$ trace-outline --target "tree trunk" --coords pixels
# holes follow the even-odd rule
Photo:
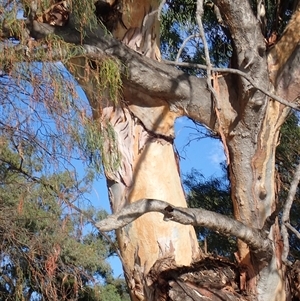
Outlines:
[[[244,242],[238,240],[238,252],[236,256],[241,268],[245,268],[245,272],[240,275],[240,287],[257,296],[259,300],[290,300],[285,264],[282,260],[283,245],[278,218],[278,203],[276,197],[277,190],[275,176],[275,152],[279,141],[278,137],[280,128],[289,113],[290,109],[283,105],[267,98],[261,102],[260,92],[246,93],[242,80],[239,80],[238,93],[238,102],[241,106],[237,110],[237,122],[226,137],[230,156],[230,177],[235,218],[252,227],[265,230],[268,234],[268,238],[272,241],[273,249],[272,259],[267,263],[262,264],[262,259],[259,255],[252,252]],[[284,37],[268,55],[268,64],[265,57],[259,58],[260,64],[249,70],[254,70],[253,79],[261,79],[260,86],[264,85],[268,89],[272,89],[278,95],[291,102],[296,98],[296,92],[300,91],[292,86],[298,83],[299,73],[295,66],[299,60],[299,51],[289,42],[287,47],[286,39],[290,41],[299,20],[298,11],[287,28]],[[237,60],[237,68],[243,70],[243,60]],[[264,66],[268,66],[268,69],[263,70]],[[295,36],[295,40],[300,39]]]
[[[265,228],[269,233],[268,237],[273,241],[274,252],[272,260],[267,266],[263,266],[259,254],[253,254],[247,245],[243,241],[238,241],[238,253],[236,256],[241,268],[245,269],[245,272],[241,274],[240,283],[242,289],[254,294],[258,293],[259,300],[286,300],[284,273],[281,257],[282,253],[282,243],[277,217],[273,225],[267,225],[267,220],[277,208],[276,196],[275,167],[275,152],[278,141],[279,129],[289,110],[285,109],[278,103],[272,101],[267,108],[264,118],[255,138],[251,135],[242,123],[234,129],[240,132],[227,140],[230,154],[230,178],[232,190],[232,197],[234,208],[234,215],[236,219],[251,227],[259,229]]]
[[[274,251],[268,256],[252,251],[243,241],[238,241],[237,265],[220,259],[207,257],[195,264],[195,260],[203,258],[199,248],[193,227],[164,220],[162,213],[150,212],[141,217],[116,232],[125,274],[132,300],[242,300],[281,301],[290,299],[285,267],[281,259],[282,247],[278,218],[272,217],[276,211],[275,154],[280,127],[289,111],[285,106],[272,100],[241,76],[229,75],[214,81],[215,89],[219,88],[221,100],[219,113],[214,115],[212,97],[203,82],[203,94],[200,102],[192,100],[187,104],[148,95],[143,91],[129,87],[124,89],[123,98],[115,105],[108,98],[91,93],[96,83],[81,81],[91,103],[95,120],[99,120],[100,129],[112,125],[116,133],[116,139],[122,162],[116,171],[105,167],[110,200],[113,213],[118,213],[125,206],[141,199],[156,199],[165,201],[176,207],[187,207],[180,179],[178,163],[173,147],[173,128],[175,119],[186,114],[214,130],[218,131],[228,152],[229,169],[235,218],[251,228],[262,229],[267,232]],[[276,48],[267,55],[265,42],[248,2],[224,0],[215,0],[216,4],[222,8],[223,17],[234,39],[234,52],[233,67],[246,73],[255,85],[267,91],[270,90],[292,102],[299,91],[287,82],[287,70],[294,73],[294,79],[299,75],[294,64],[300,59],[291,55],[295,49],[290,49],[290,62],[278,60]],[[156,14],[150,14],[158,8],[158,1],[142,1],[137,5],[130,0],[123,2],[122,17],[113,28],[113,35],[134,50],[155,60],[159,60],[159,29]],[[81,73],[85,71],[86,59],[82,58],[81,64],[76,58]],[[193,92],[193,84],[190,80],[191,88]],[[147,70],[140,69],[141,74]],[[247,297],[242,296],[247,291]]]
[[[164,200],[176,206],[187,207],[179,173],[178,159],[174,151],[173,144],[174,135],[173,128],[175,119],[180,114],[171,111],[167,102],[161,99],[148,99],[151,106],[149,110],[143,110],[144,104],[136,105],[137,101],[130,99],[132,95],[124,95],[123,102],[136,103],[128,108],[120,101],[118,105],[111,105],[99,108],[99,100],[91,101],[95,118],[101,122],[101,128],[109,123],[114,127],[119,151],[121,156],[121,164],[117,170],[105,169],[112,211],[117,212],[127,205],[143,198]],[[132,300],[153,300],[153,288],[147,287],[146,278],[151,268],[160,258],[173,258],[177,266],[190,265],[192,261],[199,258],[199,249],[194,227],[163,220],[163,215],[159,213],[148,213],[122,229],[117,231],[117,238],[126,279],[129,286]],[[141,1],[137,4],[130,0],[123,1],[123,8],[122,21],[118,22],[112,32],[113,36],[138,52],[153,59],[160,60],[159,43],[159,26],[156,13],[150,14],[158,8],[159,0]],[[93,99],[92,94],[88,99]]]

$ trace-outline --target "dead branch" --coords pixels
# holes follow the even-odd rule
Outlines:
[[[212,67],[209,53],[208,44],[205,35],[204,28],[202,23],[203,7],[203,0],[197,0],[197,5],[196,18],[198,25],[201,39],[202,39],[204,50],[205,57],[207,68],[207,85],[213,96],[215,104],[215,109],[220,110],[219,102],[218,100],[218,96],[215,90],[212,85]]]
[[[214,87],[218,87],[217,77],[216,77],[212,68],[208,46],[207,40],[206,39],[203,25],[202,21],[202,17],[204,12],[203,5],[203,0],[197,0],[197,5],[196,18],[198,25],[201,39],[202,39],[204,49],[205,57],[207,68],[207,85],[212,94],[214,103],[214,107],[216,114],[218,123],[219,131],[224,148],[227,160],[227,166],[230,162],[228,148],[223,130],[221,118],[219,113],[221,110],[219,99],[219,94]]]
[[[120,212],[111,215],[96,224],[96,226],[99,230],[104,232],[118,229],[127,225],[142,215],[149,212],[159,212],[163,214],[165,221],[171,221],[180,223],[185,225],[202,226],[225,235],[230,235],[235,236],[249,245],[252,250],[262,250],[267,252],[271,251],[271,244],[264,233],[260,230],[251,228],[238,221],[218,213],[199,208],[190,208],[174,207],[166,202],[154,199],[142,199],[124,207]]]

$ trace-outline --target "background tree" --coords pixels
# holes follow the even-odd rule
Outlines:
[[[201,208],[229,216],[232,216],[233,209],[230,194],[230,186],[228,181],[226,168],[223,165],[223,175],[220,177],[213,177],[206,179],[197,170],[193,170],[184,177],[183,183],[186,189],[188,206],[192,208]],[[224,256],[231,258],[236,250],[236,242],[235,237],[228,237],[204,227],[197,227],[195,228],[200,245],[204,252]]]
[[[67,76],[59,65],[46,65],[38,64],[24,65],[13,66],[16,71],[10,76],[3,71],[0,82],[1,108],[0,137],[0,215],[1,219],[0,234],[1,239],[0,250],[0,300],[128,300],[124,279],[113,279],[111,267],[105,260],[115,253],[114,236],[109,240],[98,232],[95,232],[94,223],[108,214],[103,211],[97,211],[86,198],[95,177],[95,172],[101,166],[95,162],[99,153],[94,151],[93,144],[96,140],[98,151],[100,136],[94,125],[84,114],[84,109],[88,106],[78,98],[76,105],[69,102],[75,94],[73,82],[66,94],[62,96],[59,81],[63,76]],[[79,119],[67,123],[74,114],[85,120],[79,127]],[[86,167],[86,173],[76,170]],[[79,160],[83,161],[85,165],[78,164]],[[30,67],[30,76],[26,73]],[[35,81],[35,85],[31,85],[31,80]]]
[[[289,264],[288,258],[289,246],[287,228],[297,232],[289,222],[289,213],[299,179],[298,166],[282,211],[282,222],[277,218],[280,208],[277,204],[275,152],[280,128],[292,108],[298,109],[299,83],[298,63],[299,17],[298,1],[277,2],[216,0],[211,2],[166,1],[164,7],[156,1],[125,1],[117,1],[87,1],[83,4],[75,2],[8,2],[3,5],[3,20],[1,36],[5,39],[14,37],[19,41],[4,47],[1,57],[5,73],[19,80],[25,78],[36,87],[36,77],[30,68],[19,73],[20,66],[27,66],[15,62],[61,61],[83,88],[91,105],[94,122],[89,121],[89,115],[75,104],[77,114],[68,119],[94,125],[92,133],[99,133],[99,140],[87,139],[93,158],[100,150],[108,185],[113,215],[97,224],[98,228],[105,231],[116,229],[125,274],[132,300],[182,300],[214,298],[236,300],[287,300],[291,294],[296,297],[295,288],[288,282]],[[201,209],[187,209],[173,148],[173,127],[175,118],[187,116],[207,127],[218,135],[223,143],[228,165],[234,218]],[[195,232],[191,225],[205,227],[237,238],[237,264],[208,257],[199,251]],[[175,35],[174,45],[185,39],[176,56],[177,60],[168,64],[197,68],[188,74],[156,61],[161,59],[159,48],[159,23],[162,7],[170,17],[164,28],[181,29],[181,20],[187,20],[190,33]],[[71,93],[54,94],[62,88],[74,87],[72,79],[66,76],[58,84],[53,74],[47,75],[50,99],[65,100],[65,106],[75,103],[63,97]],[[194,64],[179,61],[180,53],[187,46],[186,57],[205,57],[205,65]],[[17,3],[23,5],[27,20],[17,20]],[[294,266],[291,271],[295,280],[299,276]],[[199,68],[206,70],[206,78],[200,76]],[[204,28],[210,28],[211,35],[205,35]],[[176,19],[180,12],[184,18]],[[222,68],[213,68],[212,64],[218,65]],[[231,68],[223,68],[228,63]],[[107,31],[111,31],[114,40]],[[195,55],[190,54],[193,48]]]
[[[83,187],[79,188],[76,179],[67,172],[55,173],[42,178],[37,178],[33,174],[43,172],[44,167],[41,161],[35,160],[35,148],[31,145],[22,144],[22,158],[12,147],[12,141],[7,140],[7,137],[2,136],[1,141],[0,166],[1,198],[1,219],[0,234],[1,240],[0,253],[1,259],[0,296],[1,300],[97,300],[126,300],[120,298],[127,293],[122,287],[122,282],[113,279],[111,268],[105,260],[113,251],[107,241],[99,234],[84,230],[88,223],[87,218],[73,209],[72,204],[78,202],[87,188]],[[105,212],[96,212],[91,208],[84,213],[95,220],[105,216]],[[102,279],[103,285],[89,286],[98,279]],[[109,291],[109,297],[104,297]]]

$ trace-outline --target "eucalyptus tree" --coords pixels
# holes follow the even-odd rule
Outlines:
[[[111,267],[105,260],[112,252],[110,245],[100,234],[87,230],[90,223],[82,213],[98,218],[105,217],[105,211],[94,212],[92,208],[78,212],[72,208],[72,204],[85,202],[83,196],[87,189],[85,185],[79,184],[71,172],[50,173],[39,159],[39,155],[34,146],[22,140],[18,150],[14,147],[18,134],[11,132],[10,140],[1,126],[1,133],[6,136],[1,136],[0,167],[0,192],[1,196],[0,207],[0,216],[1,220],[0,231],[0,272],[0,300],[74,300],[84,295],[90,296],[90,300],[100,300],[92,296],[98,293],[93,284],[96,279],[102,278],[101,292],[108,291],[109,286],[105,285],[106,281],[110,283],[111,296],[113,296],[113,287],[116,293],[114,297],[121,300],[114,283]],[[22,158],[19,157],[22,147]]]
[[[290,272],[297,279],[296,265],[290,268],[288,231],[297,231],[289,222],[289,213],[299,178],[299,168],[295,162],[295,177],[279,219],[279,211],[275,178],[275,151],[279,141],[279,130],[292,108],[297,110],[299,93],[298,54],[300,12],[298,1],[236,1],[226,0],[204,1],[88,1],[84,3],[77,1],[4,1],[1,17],[3,45],[1,59],[4,71],[11,76],[33,74],[16,70],[27,62],[61,61],[84,90],[91,107],[93,133],[100,132],[101,136],[87,135],[89,148],[96,164],[101,156],[106,177],[113,215],[96,224],[101,231],[116,229],[121,258],[132,300],[285,300],[298,295],[287,276]],[[180,179],[177,157],[173,148],[175,119],[184,115],[204,125],[221,138],[228,164],[233,210],[233,218],[202,209],[187,209]],[[237,238],[236,263],[206,256],[199,248],[194,228],[197,224]],[[58,85],[52,75],[52,85],[49,94],[56,100],[63,98],[67,106],[71,100],[62,97],[67,93],[55,93],[58,88],[71,88],[71,77],[65,77]],[[160,22],[166,13],[164,28],[171,31],[162,35],[165,49],[178,52],[171,55],[160,53]],[[83,125],[90,122],[88,112],[82,110],[75,116]],[[9,46],[3,42],[10,37],[18,40]],[[27,76],[35,88],[38,76]],[[176,60],[164,62],[161,57],[168,57]],[[25,19],[18,19],[21,8]],[[184,42],[177,48],[175,40]],[[166,44],[166,38],[174,44]],[[180,71],[174,65],[185,69]]]

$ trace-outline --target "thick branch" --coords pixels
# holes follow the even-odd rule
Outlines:
[[[215,0],[214,3],[221,8],[221,13],[224,21],[228,27],[234,47],[232,62],[234,68],[247,72],[257,86],[258,85],[267,90],[269,89],[269,85],[267,65],[266,54],[266,46],[259,22],[254,15],[249,1],[239,0]],[[267,97],[258,91],[250,98],[249,94],[253,94],[253,90],[243,78],[239,78],[237,85],[239,89],[239,93],[240,97],[239,101],[241,107],[246,106],[245,119],[249,118],[257,125],[262,119],[264,110],[262,109],[259,114],[253,114],[251,103],[254,103],[260,106],[266,104]]]
[[[212,67],[211,70],[215,72],[223,73],[227,73],[236,74],[244,78],[255,88],[271,98],[286,106],[294,109],[298,111],[300,110],[300,107],[296,104],[292,103],[296,99],[289,99],[287,100],[277,95],[255,83],[251,77],[246,73],[237,69],[229,68],[218,68]],[[174,65],[186,67],[203,69],[207,70],[209,68],[205,65],[201,64],[189,63],[190,62],[163,61],[167,64],[170,65]]]
[[[47,24],[43,24],[35,22],[33,28],[31,28],[31,35],[37,39],[41,39],[53,32],[66,42],[82,46],[77,55],[82,55],[95,59],[100,59],[106,56],[112,56],[119,60],[124,68],[124,74],[123,78],[124,88],[129,101],[133,101],[142,106],[146,97],[148,102],[150,95],[154,100],[158,98],[164,100],[176,109],[181,110],[183,115],[187,115],[192,118],[203,123],[210,128],[214,127],[215,120],[210,93],[207,88],[205,80],[190,76],[175,68],[155,61],[145,57],[135,52],[111,37],[105,34],[103,30],[99,29],[87,34],[82,42],[80,33],[67,27],[54,27]],[[56,53],[51,53],[51,58],[63,61],[70,56],[70,51],[63,53],[60,48]],[[41,57],[41,51],[46,52],[50,50],[41,48],[37,54],[34,49],[30,52],[26,51],[27,60],[33,60]],[[224,89],[228,89],[227,88],[224,81]]]
[[[150,212],[159,212],[163,214],[166,221],[171,220],[185,225],[202,226],[206,227],[214,231],[219,232],[225,235],[230,235],[235,236],[245,242],[254,250],[261,250],[268,251],[270,247],[270,241],[264,236],[262,232],[257,229],[253,229],[236,220],[214,212],[198,208],[189,208],[173,207],[168,203],[163,201],[152,199],[142,199],[125,207],[118,213],[110,215],[105,219],[97,223],[96,226],[100,231],[109,231],[121,228],[125,226],[144,214]]]
[[[158,98],[164,100],[178,109],[182,109],[183,114],[203,123],[210,128],[214,127],[215,120],[210,93],[207,87],[205,79],[200,79],[194,76],[190,76],[176,69],[161,63],[142,56],[131,50],[115,40],[107,38],[108,41],[102,42],[103,38],[92,46],[92,41],[89,40],[89,46],[84,46],[88,53],[92,53],[94,48],[95,52],[99,49],[103,49],[102,45],[109,44],[105,49],[105,54],[118,58],[125,67],[125,75],[123,78],[124,88],[129,101],[137,102],[141,106],[143,106],[143,102],[151,96],[154,100]],[[227,87],[223,81],[224,87],[227,91]]]
[[[265,63],[262,67],[258,64],[266,62],[262,59],[266,48],[263,35],[262,36],[260,25],[253,13],[249,1],[239,0],[217,0],[213,2],[218,6],[222,8],[221,12],[224,20],[227,24],[236,49],[238,67],[242,70],[250,69],[250,73],[256,74],[256,76],[261,76],[262,74],[257,74],[258,70],[264,71]]]
[[[281,38],[270,51],[268,57],[268,59],[270,78],[274,84],[278,76],[282,70],[284,66],[295,50],[299,43],[300,39],[300,33],[299,29],[300,23],[300,7],[298,7],[294,13]]]

